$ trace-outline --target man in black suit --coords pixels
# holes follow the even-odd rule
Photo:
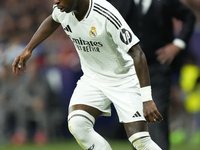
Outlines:
[[[152,86],[153,98],[158,108],[164,119],[161,123],[149,123],[149,129],[152,139],[164,150],[169,150],[170,145],[169,142],[169,130],[168,113],[169,105],[170,83],[170,77],[171,64],[177,54],[181,51],[186,48],[188,42],[193,30],[195,22],[195,17],[191,10],[178,0],[114,0],[108,0],[117,8],[125,19],[136,35],[140,40],[140,44],[146,56],[148,62],[151,79]],[[182,29],[178,35],[174,36],[173,19],[174,17],[182,22]]]

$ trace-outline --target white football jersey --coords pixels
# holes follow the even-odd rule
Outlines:
[[[52,14],[52,18],[57,22],[61,24],[63,28],[66,33],[70,38],[74,44],[77,51],[79,55],[80,60],[82,69],[84,74],[83,77],[97,82],[100,84],[121,84],[137,78],[136,75],[133,61],[130,55],[127,53],[131,47],[139,42],[139,40],[133,33],[118,11],[108,2],[104,0],[90,0],[89,8],[84,18],[80,21],[77,20],[73,12],[68,13],[62,12],[55,6]]]

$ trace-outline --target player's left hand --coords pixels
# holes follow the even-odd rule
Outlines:
[[[161,122],[163,119],[162,115],[160,114],[153,100],[149,101],[143,102],[143,110],[144,116],[147,122]]]
[[[170,44],[169,44],[161,48],[156,51],[157,59],[161,64],[171,64],[171,63],[175,57],[179,52],[181,49],[172,43]]]

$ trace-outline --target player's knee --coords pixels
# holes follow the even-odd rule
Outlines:
[[[133,134],[129,139],[129,140],[132,144],[137,150],[161,150],[161,149],[151,138],[148,132],[140,132]]]
[[[68,127],[72,135],[76,138],[80,140],[82,137],[83,139],[85,134],[86,135],[92,128],[93,130],[93,125],[95,121],[94,117],[92,116],[88,113],[82,110],[76,110],[72,112],[71,112],[68,117]]]
[[[83,127],[85,123],[83,119],[77,116],[75,116],[75,117],[69,120],[68,122],[68,126],[69,130],[71,133],[72,134],[77,137],[79,133],[80,135],[82,129],[83,130],[84,130]]]

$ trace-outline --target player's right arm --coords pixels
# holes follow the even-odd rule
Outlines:
[[[32,52],[36,47],[53,33],[60,25],[60,24],[54,21],[52,17],[52,15],[51,15],[45,19],[40,26],[33,36],[32,38],[25,48],[15,59],[12,65],[12,69],[13,73],[20,75],[24,72],[26,72],[26,64],[27,60],[31,57]]]
[[[146,59],[146,57],[139,44],[135,44],[137,45],[132,46],[128,52],[128,53],[132,58],[133,59],[136,72],[137,76],[139,80],[140,86],[142,88],[147,88],[147,91],[146,89],[143,95],[141,91],[141,94],[143,103],[143,107],[144,117],[146,118],[147,122],[153,122],[157,121],[159,122],[163,120],[163,118],[159,111],[158,110],[150,94],[151,94],[151,92],[149,88],[151,86],[150,82],[150,78],[149,71]],[[146,96],[143,96],[144,95]]]

